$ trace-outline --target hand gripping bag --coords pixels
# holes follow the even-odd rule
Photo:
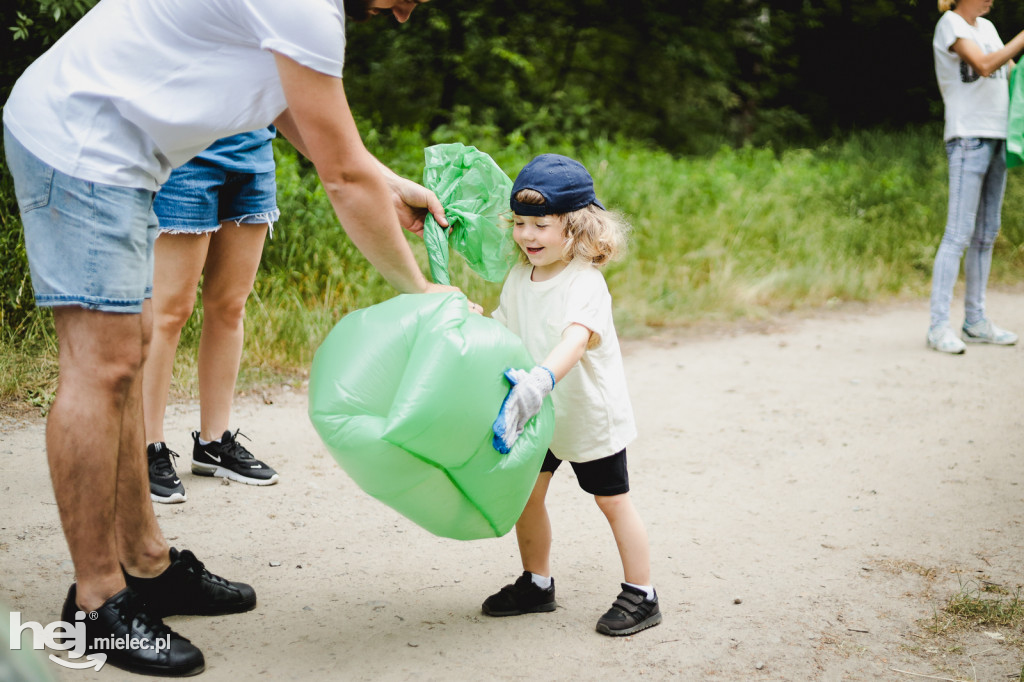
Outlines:
[[[489,156],[473,147],[451,142],[426,148],[423,185],[436,194],[444,207],[450,227],[446,232],[429,213],[425,221],[423,237],[427,249],[432,279],[437,283],[449,284],[449,247],[461,255],[473,271],[487,281],[502,282],[516,261],[516,248],[509,229],[500,223],[510,211],[509,199],[513,183]]]
[[[506,456],[493,450],[491,425],[510,387],[502,374],[509,367],[532,367],[535,363],[520,339],[498,322],[469,312],[465,296],[457,292],[401,296],[349,314],[340,320],[316,352],[310,374],[309,417],[328,450],[347,473],[364,491],[436,535],[463,540],[504,536],[519,517],[533,487],[553,433],[555,415],[549,397]],[[492,248],[490,239],[465,240],[469,263],[486,261],[472,249]],[[466,207],[468,191],[445,193],[444,197]],[[433,262],[442,245],[447,269],[447,243],[427,244]],[[487,185],[477,183],[475,193],[490,193]],[[444,203],[448,216],[456,214]]]

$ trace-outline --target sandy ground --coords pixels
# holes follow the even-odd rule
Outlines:
[[[168,619],[172,626],[202,648],[208,661],[203,680],[637,680],[818,680],[1013,679],[1024,662],[1012,633],[970,632],[954,642],[934,638],[922,627],[964,582],[984,580],[1013,588],[1024,582],[1024,348],[969,347],[965,357],[944,356],[925,349],[926,304],[918,302],[876,308],[848,308],[777,320],[755,329],[727,329],[623,344],[641,436],[629,449],[634,499],[648,526],[664,624],[629,638],[604,638],[593,625],[618,592],[621,571],[611,534],[598,510],[563,466],[551,488],[558,607],[554,613],[493,620],[480,614],[481,600],[520,573],[514,535],[466,543],[434,537],[362,492],[329,457],[306,416],[305,394],[283,389],[237,401],[237,424],[253,439],[252,449],[282,473],[279,486],[259,488],[195,477],[179,462],[189,502],[156,508],[165,533],[176,547],[192,549],[215,573],[254,584],[260,600],[255,612],[231,617]],[[0,599],[27,620],[54,621],[73,573],[49,486],[41,418],[0,416]],[[993,292],[989,312],[1001,325],[1024,332],[1024,292]],[[197,418],[195,404],[173,405],[167,428],[173,449],[187,453]],[[66,670],[46,662],[58,680],[140,680],[107,665],[101,672]]]

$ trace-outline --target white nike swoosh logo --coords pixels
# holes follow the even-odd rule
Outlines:
[[[174,479],[173,482],[174,485],[176,485],[180,483],[180,479]]]
[[[219,456],[214,455],[208,452],[204,453],[213,460],[217,462],[221,462],[221,457]]]

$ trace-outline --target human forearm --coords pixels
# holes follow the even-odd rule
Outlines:
[[[282,131],[314,165],[340,222],[357,247],[391,284],[404,293],[422,292],[431,289],[422,273],[402,232],[391,194],[378,161],[365,149],[348,106],[341,79],[319,73],[281,55],[275,55],[289,109],[279,117]]]
[[[1012,64],[1012,59],[1024,49],[1024,32],[1023,30],[1001,48],[993,52],[987,54],[982,51],[978,44],[971,40],[960,39],[955,42],[952,48],[976,73],[983,77],[989,77],[1004,65]]]
[[[550,351],[545,359],[541,364],[550,370],[554,376],[556,383],[562,379],[579,361],[585,352],[591,336],[591,331],[580,324],[571,324],[563,333],[561,341]]]
[[[321,176],[321,180],[336,215],[352,241],[389,283],[403,293],[419,293],[427,290],[427,283],[402,232],[392,208],[391,194],[376,168],[368,166],[364,173],[350,176],[327,178]]]

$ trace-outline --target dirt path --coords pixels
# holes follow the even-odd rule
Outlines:
[[[939,355],[924,348],[927,305],[918,303],[783,319],[766,331],[665,338],[625,344],[627,368],[641,435],[629,450],[635,500],[650,532],[654,575],[665,616],[663,625],[630,638],[612,639],[594,633],[594,623],[619,590],[620,569],[610,533],[596,507],[576,486],[568,470],[555,477],[550,498],[559,609],[552,613],[494,620],[479,614],[481,600],[520,573],[514,536],[465,543],[432,536],[360,491],[326,453],[306,416],[304,394],[275,391],[272,405],[248,397],[239,401],[236,421],[253,440],[253,450],[283,473],[279,486],[258,488],[193,477],[184,456],[178,463],[190,499],[185,505],[157,506],[163,529],[175,546],[192,549],[214,572],[255,585],[260,603],[253,613],[230,617],[169,619],[173,627],[204,649],[208,665],[202,680],[637,680],[885,680],[954,679],[1007,680],[1022,670],[1020,633],[976,632],[952,642],[933,638],[920,626],[966,581],[984,580],[1013,588],[1024,583],[1024,348],[969,347],[964,357]],[[0,417],[0,599],[27,620],[55,621],[72,574],[45,467],[43,421]],[[989,310],[999,324],[1024,333],[1024,293],[997,292],[990,295]],[[186,454],[197,417],[194,405],[177,405],[169,418],[170,447]],[[65,670],[46,662],[59,680],[140,680],[108,666],[99,673]]]

